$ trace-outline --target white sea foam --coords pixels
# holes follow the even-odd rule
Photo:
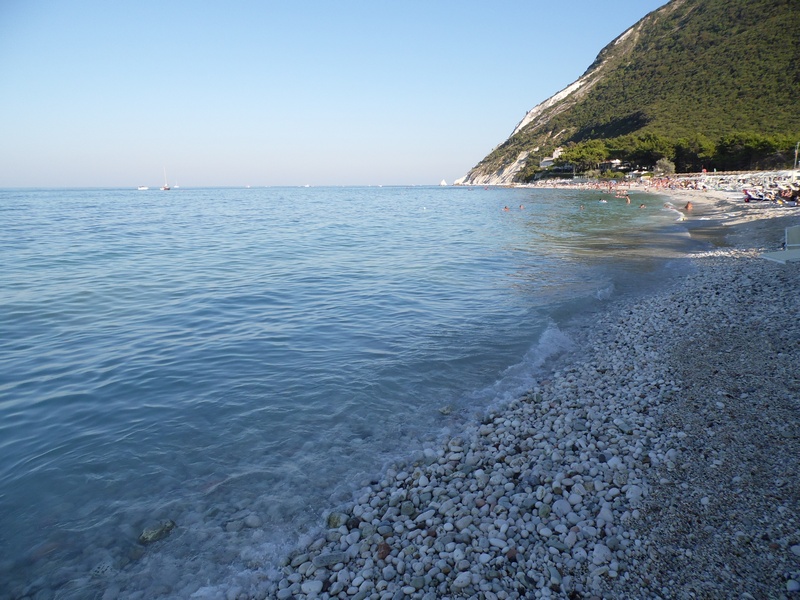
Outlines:
[[[611,298],[614,292],[614,288],[613,283],[607,286],[600,289],[595,293],[595,297],[599,300],[607,300]]]
[[[555,324],[550,324],[525,354],[521,361],[505,369],[499,379],[490,386],[477,392],[473,396],[485,399],[485,405],[487,409],[499,406],[516,399],[533,387],[542,374],[542,367],[553,359],[566,352],[574,350],[574,344],[569,335],[561,330]]]

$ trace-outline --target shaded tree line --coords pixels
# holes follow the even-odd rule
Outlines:
[[[630,134],[608,139],[595,139],[567,144],[554,164],[558,166],[574,165],[578,172],[597,169],[600,163],[614,159],[628,163],[634,168],[649,170],[661,159],[666,159],[674,163],[677,173],[699,172],[703,169],[725,171],[770,170],[793,167],[795,158],[795,148],[800,136],[758,134],[746,132],[738,132],[723,135],[715,141],[699,133],[691,136],[672,139],[653,133]],[[525,177],[533,176],[533,170],[528,170]]]

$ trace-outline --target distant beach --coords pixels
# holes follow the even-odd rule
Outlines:
[[[800,343],[800,263],[782,265],[759,258],[759,253],[779,249],[785,227],[800,224],[800,207],[786,204],[745,202],[741,190],[759,180],[774,186],[793,182],[784,175],[756,174],[722,180],[677,179],[657,190],[683,212],[690,234],[714,243],[712,248],[690,255],[695,270],[666,290],[608,310],[578,342],[591,353],[545,377],[523,397],[450,438],[438,451],[427,451],[416,461],[390,470],[359,492],[354,502],[329,513],[327,534],[289,557],[269,593],[278,598],[633,598],[784,598],[800,590],[800,434],[797,416],[800,405],[800,378],[796,364]]]

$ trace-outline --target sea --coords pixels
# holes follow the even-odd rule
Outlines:
[[[0,598],[262,598],[283,557],[320,536],[326,516],[393,465],[408,464],[486,414],[523,395],[557,363],[582,352],[574,333],[592,324],[593,315],[662,286],[692,269],[684,253],[698,246],[665,197],[633,191],[630,203],[599,190],[460,187],[355,187],[182,188],[169,191],[116,189],[0,189]],[[139,537],[148,529],[162,539],[144,544]]]

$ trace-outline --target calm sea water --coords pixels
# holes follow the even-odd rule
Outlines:
[[[437,188],[300,188],[171,190],[4,190],[0,198],[0,597],[112,598],[211,597],[238,588],[254,591],[282,554],[321,526],[323,512],[350,498],[353,489],[393,461],[425,447],[487,409],[524,393],[548,360],[571,348],[569,331],[582,317],[621,297],[655,285],[684,268],[681,259],[658,257],[689,242],[659,198],[641,193],[630,206],[612,197],[601,205],[597,191]],[[168,519],[179,525],[166,539],[145,547],[136,541],[143,528]]]

